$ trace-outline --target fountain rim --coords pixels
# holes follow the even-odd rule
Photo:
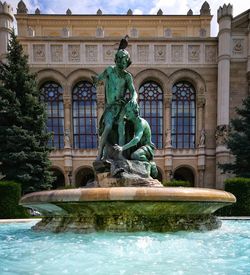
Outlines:
[[[108,187],[106,188],[81,188],[57,190],[43,191],[26,194],[21,199],[19,203],[21,205],[25,205],[33,203],[74,202],[87,202],[110,201],[171,201],[194,202],[212,202],[233,203],[237,201],[234,195],[228,192],[216,189],[184,187]]]

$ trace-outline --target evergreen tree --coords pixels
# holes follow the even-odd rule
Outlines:
[[[39,101],[39,90],[36,81],[35,75],[29,71],[27,56],[24,55],[22,47],[13,31],[12,30],[10,41],[8,46],[7,63],[0,62],[0,172],[5,176],[4,180],[12,180],[21,183],[23,193],[38,190],[48,189],[51,185],[53,179],[49,170],[50,166],[48,140],[51,136],[46,131],[46,115],[45,106]]]
[[[242,108],[236,108],[236,112],[239,116],[236,118],[231,120],[230,126],[231,128],[228,140],[227,141],[227,146],[231,151],[235,158],[234,163],[219,164],[219,167],[225,172],[233,173],[238,177],[243,177],[250,178],[250,95],[244,101],[243,99],[243,104]]]

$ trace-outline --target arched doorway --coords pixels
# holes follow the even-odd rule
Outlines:
[[[195,179],[193,171],[190,168],[186,167],[181,167],[177,169],[174,172],[173,178],[176,180],[181,180],[190,182],[193,187],[195,183]]]
[[[63,173],[58,169],[54,168],[52,169],[51,169],[53,177],[55,177],[55,179],[52,183],[52,189],[60,189],[64,188],[65,184],[65,179]]]
[[[94,180],[94,172],[92,168],[85,167],[85,168],[80,169],[77,173],[75,177],[75,186],[78,187],[82,187],[87,185],[87,183],[93,180]]]

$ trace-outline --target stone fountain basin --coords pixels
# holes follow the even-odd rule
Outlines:
[[[86,232],[102,230],[117,231],[143,231],[147,230],[156,231],[168,231],[202,229],[212,229],[220,227],[220,222],[216,217],[212,215],[216,210],[224,206],[234,203],[237,199],[230,193],[219,190],[201,188],[167,187],[112,187],[110,188],[84,188],[48,191],[37,192],[28,194],[21,198],[20,204],[26,207],[34,208],[41,212],[44,217],[42,221],[35,226],[34,229],[41,230],[47,230],[57,232],[65,231]]]

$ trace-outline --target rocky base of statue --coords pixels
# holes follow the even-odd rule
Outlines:
[[[134,160],[123,160],[105,160],[97,161],[93,162],[93,166],[95,171],[96,177],[95,181],[87,185],[87,187],[134,187],[132,186],[141,187],[164,187],[157,179],[153,179],[150,175],[152,166],[149,162],[138,161]]]
[[[124,232],[149,231],[160,232],[189,231],[193,230],[204,231],[218,229],[221,225],[221,221],[216,217],[212,215],[203,215],[183,216],[179,215],[175,216],[163,215],[148,216],[134,215],[128,215],[125,213],[118,216],[108,215],[109,214],[101,215],[83,216],[73,217],[46,217],[41,221],[31,228],[36,231],[46,231],[58,233],[61,232],[89,233],[99,231]]]

